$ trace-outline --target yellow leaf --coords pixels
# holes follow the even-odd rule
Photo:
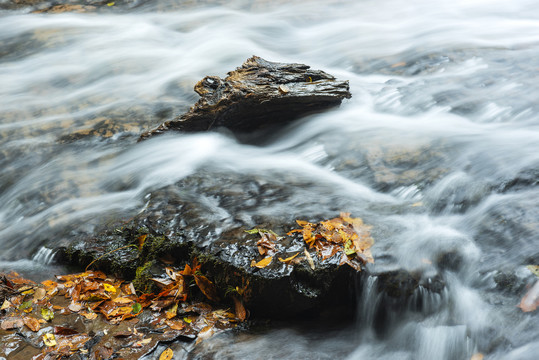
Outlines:
[[[530,265],[526,266],[528,270],[530,270],[535,276],[539,277],[539,266],[537,265]]]
[[[283,258],[279,257],[278,260],[284,263],[288,263],[299,255],[300,252],[299,252],[294,255],[285,259],[281,259]]]
[[[471,360],[483,360],[484,356],[482,353],[475,353],[475,355],[474,353],[470,359]]]
[[[251,265],[252,267],[263,268],[267,267],[272,261],[273,257],[269,256],[271,257],[267,257],[254,264],[252,262]]]
[[[108,5],[106,6],[109,6],[110,7],[115,5],[115,2],[110,2],[106,4]]]
[[[56,346],[57,343],[55,338],[54,334],[50,333],[47,333],[43,335],[43,340],[45,345],[51,347]]]
[[[173,355],[174,355],[172,349],[168,348],[161,353],[159,360],[168,360],[172,359]]]
[[[187,323],[191,323],[192,321],[192,319],[187,317],[184,317],[183,320]]]
[[[105,291],[109,292],[114,293],[117,291],[115,287],[114,286],[107,283],[103,283],[103,284]]]
[[[12,304],[7,300],[6,299],[0,308],[0,310],[4,310],[12,306]]]
[[[175,317],[177,315],[178,303],[175,303],[171,308],[167,310],[165,315],[167,319],[171,319]]]

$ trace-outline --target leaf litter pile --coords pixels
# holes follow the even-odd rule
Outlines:
[[[375,242],[370,235],[370,226],[364,224],[361,218],[352,218],[349,213],[341,213],[339,217],[317,223],[313,223],[302,220],[296,220],[297,224],[303,228],[295,229],[287,233],[289,237],[297,233],[301,234],[305,246],[302,257],[300,251],[286,258],[278,257],[280,262],[290,265],[298,264],[302,261],[307,261],[312,269],[315,269],[314,261],[311,254],[313,250],[321,262],[335,256],[339,256],[339,265],[347,264],[357,271],[361,271],[363,265],[374,262],[370,249]],[[263,268],[272,263],[274,256],[277,252],[279,236],[271,230],[259,229],[254,229],[246,231],[251,234],[258,233],[261,237],[257,244],[258,250],[263,259],[258,261],[252,260],[251,267]]]
[[[220,302],[215,285],[201,273],[201,266],[195,259],[191,265],[187,264],[181,271],[169,267],[165,268],[167,277],[152,279],[161,290],[158,294],[150,293],[137,295],[132,283],[110,277],[99,271],[86,271],[82,273],[59,276],[54,280],[47,280],[37,284],[14,273],[0,276],[0,336],[11,345],[0,348],[0,357],[7,357],[11,352],[29,359],[60,359],[78,355],[82,358],[97,359],[117,358],[128,359],[137,359],[155,350],[159,344],[179,340],[200,342],[216,333],[233,328],[249,316],[243,301],[249,298],[249,281],[242,280],[242,287],[237,286],[227,290],[234,303],[234,313],[228,309],[217,309],[202,301],[195,302],[194,298],[204,298],[213,304]],[[370,226],[365,225],[360,218],[352,218],[349,213],[341,213],[339,217],[317,223],[297,220],[300,229],[291,230],[286,236],[302,239],[304,250],[278,258],[281,263],[292,266],[304,261],[315,271],[314,257],[321,261],[338,258],[338,265],[347,264],[358,272],[367,263],[374,261],[370,249],[374,242],[370,235]],[[253,260],[250,266],[262,269],[268,266],[279,253],[281,237],[271,230],[253,229],[247,233],[260,235],[257,245],[261,260]],[[160,360],[174,357],[172,349],[168,348],[160,354]],[[24,347],[25,355],[16,353],[20,347]],[[191,295],[195,290],[199,297]]]
[[[219,332],[235,327],[241,320],[227,309],[216,309],[207,303],[189,301],[196,286],[211,302],[218,301],[214,284],[200,273],[200,265],[195,261],[193,266],[186,265],[183,271],[176,271],[170,267],[166,269],[167,279],[152,279],[163,289],[157,294],[143,294],[138,297],[132,283],[108,277],[100,271],[88,271],[77,274],[57,276],[55,281],[47,280],[37,284],[14,273],[0,276],[0,294],[1,310],[0,337],[3,344],[0,350],[0,357],[6,357],[21,346],[23,352],[16,355],[22,359],[65,359],[78,354],[81,358],[100,359],[116,358],[136,359],[155,350],[160,343],[181,340],[198,342]],[[173,355],[172,349],[168,348],[161,354],[160,359],[170,359]],[[31,345],[24,347],[23,342]]]

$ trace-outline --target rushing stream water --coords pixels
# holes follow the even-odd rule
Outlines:
[[[256,174],[261,177],[307,179],[311,187],[292,189],[281,202],[256,211],[268,213],[291,212],[299,214],[351,212],[373,226],[375,266],[383,266],[387,256],[405,269],[429,272],[435,263],[445,282],[445,289],[437,295],[419,287],[415,301],[385,311],[382,329],[374,314],[382,299],[374,290],[377,277],[366,279],[358,290],[358,310],[356,326],[339,329],[312,326],[284,327],[258,333],[221,335],[204,343],[190,356],[194,358],[239,359],[468,359],[475,353],[484,353],[486,359],[536,359],[539,352],[539,327],[537,313],[524,313],[516,307],[535,277],[524,266],[539,263],[539,3],[534,0],[373,1],[202,1],[197,5],[172,5],[163,0],[117,13],[37,15],[21,11],[0,13],[0,271],[14,270],[38,280],[62,271],[49,248],[69,241],[72,230],[90,231],[105,218],[129,216],[143,209],[148,192],[195,173],[214,170]],[[340,108],[302,120],[254,144],[241,144],[227,133],[173,134],[136,144],[138,134],[186,110],[197,98],[191,87],[206,75],[224,75],[254,54],[273,61],[304,63],[350,81],[353,98],[344,102]]]

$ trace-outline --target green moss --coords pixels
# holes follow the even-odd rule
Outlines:
[[[141,292],[146,293],[153,291],[154,286],[151,282],[150,278],[154,277],[153,276],[151,270],[152,266],[154,265],[154,261],[148,261],[143,265],[137,268],[134,280],[133,279],[133,284],[136,290]]]

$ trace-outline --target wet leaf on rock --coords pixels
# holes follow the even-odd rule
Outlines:
[[[1,325],[0,326],[1,330],[9,330],[17,328],[21,328],[24,324],[24,322],[22,318],[18,317],[10,317],[12,318],[7,318],[3,320]]]
[[[168,348],[161,353],[159,360],[170,360],[173,358],[174,354],[172,349]]]
[[[23,311],[26,312],[31,312],[32,310],[32,306],[33,302],[31,300],[29,301],[23,302],[18,308]]]
[[[175,303],[172,307],[167,310],[165,314],[166,319],[170,319],[174,318],[177,315],[178,303]]]
[[[293,260],[301,253],[299,252],[296,253],[296,254],[285,259],[284,259],[280,257],[279,256],[278,260],[286,264],[290,263]]]
[[[50,333],[47,333],[43,335],[43,340],[45,345],[49,347],[52,347],[57,345],[57,342],[55,337],[54,334]]]
[[[40,323],[38,319],[29,316],[25,316],[23,320],[25,325],[31,330],[35,332],[39,331],[40,327]]]
[[[59,326],[55,326],[54,329],[54,334],[59,335],[64,335],[62,336],[78,334],[79,332],[73,329],[66,327]]]
[[[50,309],[46,308],[42,308],[41,311],[41,315],[43,319],[47,321],[52,321],[50,320],[54,319],[54,312]]]
[[[304,249],[304,253],[309,264],[312,270],[315,270],[315,265],[313,260],[310,254],[307,249]]]
[[[253,260],[251,264],[251,267],[264,268],[266,267],[272,262],[273,258],[272,256],[269,256],[263,259],[258,262],[256,262]]]

